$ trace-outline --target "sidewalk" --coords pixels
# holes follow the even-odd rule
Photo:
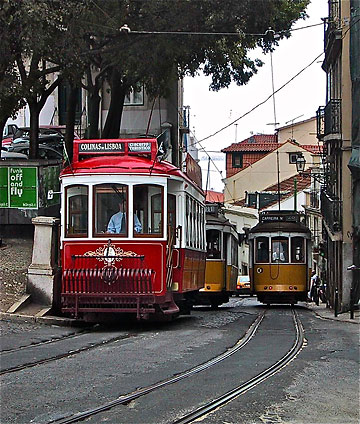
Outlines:
[[[360,311],[355,309],[354,313],[354,319],[350,319],[350,312],[342,313],[335,317],[334,309],[326,308],[326,304],[320,303],[318,307],[314,302],[304,302],[305,307],[313,311],[319,318],[325,319],[343,322],[347,322],[355,324],[360,324]]]

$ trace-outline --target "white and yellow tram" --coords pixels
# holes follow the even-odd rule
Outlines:
[[[306,301],[309,288],[311,269],[311,232],[302,222],[303,214],[292,211],[265,211],[260,214],[258,224],[249,231],[250,256],[250,276],[252,293],[257,295],[259,301],[266,304],[281,303],[295,304],[299,301]]]

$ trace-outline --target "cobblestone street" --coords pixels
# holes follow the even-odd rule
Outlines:
[[[17,239],[4,239],[1,247],[0,248],[0,311],[4,312],[17,300],[26,292],[26,279],[27,270],[31,262],[33,241],[32,239],[26,239],[21,238]]]

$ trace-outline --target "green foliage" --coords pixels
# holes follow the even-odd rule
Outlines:
[[[116,73],[123,90],[128,91],[138,83],[144,84],[149,94],[154,96],[167,94],[169,82],[175,77],[195,76],[202,67],[205,74],[212,77],[211,89],[216,90],[228,86],[233,81],[240,85],[247,83],[261,65],[261,60],[249,58],[249,53],[259,45],[265,52],[277,45],[275,40],[262,36],[269,27],[281,34],[281,38],[290,36],[289,30],[295,21],[305,17],[304,10],[310,0],[2,0],[0,11],[1,44],[0,49],[0,97],[1,105],[7,104],[6,112],[0,108],[0,114],[13,114],[21,105],[24,98],[41,108],[47,97],[56,86],[55,80],[48,78],[53,72],[77,85],[84,81],[84,75],[87,74],[87,88],[98,90],[103,79],[111,80]],[[119,30],[125,23],[131,28],[130,34]],[[207,35],[225,32],[238,35]],[[183,31],[196,34],[183,35],[175,33]],[[175,34],[150,33],[165,31]]]

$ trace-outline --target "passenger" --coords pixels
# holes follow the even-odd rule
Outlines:
[[[285,257],[283,252],[280,252],[279,246],[278,248],[277,246],[273,252],[273,256],[272,254],[273,261],[278,261],[285,262]]]
[[[258,254],[258,261],[261,262],[268,262],[269,260],[269,255],[268,248],[266,244],[267,243],[261,242],[259,247]]]
[[[124,212],[124,202],[122,201],[123,202],[119,202],[119,212],[115,213],[110,219],[107,228],[107,232],[109,233],[116,234],[120,234],[125,233],[126,225],[126,215]],[[140,233],[142,230],[142,226],[136,214],[134,214],[134,228],[135,232]]]

